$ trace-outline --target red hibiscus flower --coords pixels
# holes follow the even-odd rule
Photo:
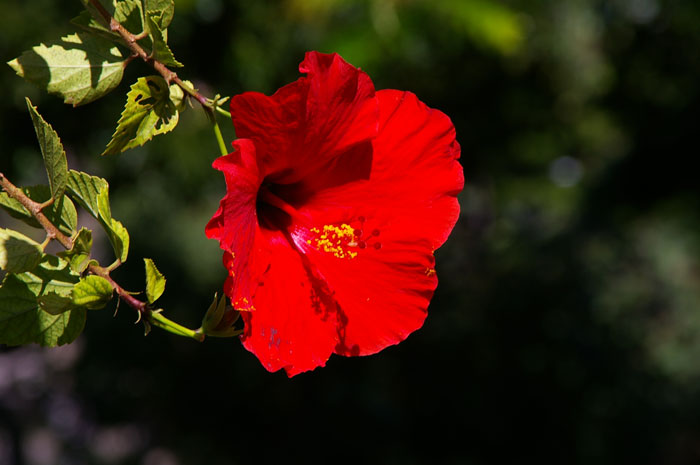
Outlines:
[[[240,311],[246,327],[241,337],[244,346],[256,355],[270,372],[284,368],[289,377],[324,365],[332,353],[349,356],[372,354],[401,341],[423,324],[437,282],[433,252],[445,242],[460,213],[456,197],[464,183],[454,127],[447,115],[426,106],[411,92],[375,89],[367,74],[345,62],[339,55],[308,52],[299,70],[307,75],[280,89],[272,97],[251,91],[234,97],[230,106],[238,139],[233,144],[235,151],[216,160],[212,166],[224,173],[227,191],[205,232],[220,242],[228,275],[224,288],[234,307]]]

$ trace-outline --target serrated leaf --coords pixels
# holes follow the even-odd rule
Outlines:
[[[77,213],[73,202],[68,198],[64,196],[59,200],[41,210],[47,218],[64,233],[70,235],[72,234],[77,224]],[[20,220],[33,227],[41,229],[43,228],[25,207],[18,201],[12,198],[6,192],[0,192],[0,206],[12,217]],[[51,198],[51,192],[49,187],[45,185],[26,187],[21,189],[28,197],[38,203],[42,203]]]
[[[103,189],[108,189],[108,182],[102,178],[73,170],[69,170],[66,186],[69,194],[86,210],[94,217],[98,220],[99,216],[98,197]]]
[[[120,260],[123,264],[127,259],[130,241],[130,238],[127,230],[119,220],[112,219],[111,224],[106,230],[109,239],[115,253],[116,258]]]
[[[113,287],[106,279],[99,276],[91,275],[83,278],[74,287],[72,293],[72,300],[73,304],[91,309],[98,309],[102,308],[111,300],[113,293]]]
[[[174,4],[173,0],[143,0],[144,10],[147,14],[156,13],[161,19],[159,25],[160,29],[163,30],[167,29],[173,19],[174,13]]]
[[[69,261],[70,266],[73,271],[80,274],[89,266],[90,260],[89,260],[92,244],[92,231],[82,227],[81,229],[72,239],[73,243],[73,247],[69,250],[58,253],[59,256]]]
[[[37,301],[40,308],[44,311],[52,315],[58,315],[76,307],[70,297],[63,296],[54,292],[50,292],[37,298]]]
[[[169,98],[169,87],[163,78],[156,76],[140,77],[127,94],[127,102],[123,111],[116,130],[111,140],[102,155],[116,154],[144,144],[155,136],[171,131],[178,123],[179,115],[175,105]]]
[[[148,258],[144,258],[146,278],[146,293],[148,302],[152,304],[161,296],[165,288],[166,280],[160,271],[156,267],[152,260]]]
[[[159,25],[162,21],[159,15],[149,12],[146,16],[146,21],[151,39],[152,39],[152,51],[154,58],[167,66],[176,67],[181,67],[184,65],[176,60],[171,50],[167,44],[167,41]]]
[[[54,129],[44,119],[39,113],[37,109],[27,97],[26,102],[31,116],[41,151],[50,186],[52,196],[56,201],[63,195],[67,178],[67,173],[68,169],[66,155],[65,151],[58,135]]]
[[[32,48],[8,63],[18,75],[53,94],[63,97],[64,102],[76,106],[88,103],[105,95],[117,86],[122,79],[124,70],[128,62],[119,49],[108,40],[84,32],[80,32]]]
[[[86,313],[85,308],[75,308],[53,316],[39,307],[38,299],[50,294],[66,297],[70,296],[73,286],[78,280],[78,276],[72,273],[66,262],[55,257],[46,256],[40,265],[32,271],[19,274],[8,274],[0,286],[0,344],[17,345],[35,343],[45,346],[62,345],[74,341],[84,328]]]
[[[33,270],[39,263],[43,255],[42,246],[33,240],[18,232],[13,230],[0,228],[0,269],[10,273],[20,273]]]
[[[104,179],[70,169],[66,186],[68,194],[101,223],[106,232],[115,252],[116,257],[123,262],[127,259],[129,244],[129,236],[127,231],[120,222],[112,218],[109,203],[108,184]]]

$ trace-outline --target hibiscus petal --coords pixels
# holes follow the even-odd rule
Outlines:
[[[375,353],[389,345],[398,343],[423,324],[430,299],[437,283],[434,267],[433,251],[444,242],[459,216],[459,207],[456,196],[463,186],[463,171],[457,160],[460,153],[452,123],[443,113],[429,108],[409,92],[379,91],[380,131],[373,143],[374,148],[370,178],[339,185],[333,183],[310,196],[300,211],[314,221],[315,228],[297,227],[293,234],[299,248],[303,248],[317,272],[326,282],[339,306],[339,344],[335,352],[345,355],[363,355]]]
[[[375,136],[377,132],[377,102],[373,85],[367,74],[347,63],[337,54],[328,55],[309,51],[299,69],[308,75],[280,89],[275,94],[269,97],[257,92],[248,92],[234,97],[231,102],[233,122],[238,136],[252,139],[257,149],[265,175],[269,175],[268,180],[281,184],[288,184],[296,182],[319,170],[352,147]]]
[[[303,257],[292,248],[282,232],[265,231],[273,257],[254,296],[254,310],[241,314],[246,326],[242,339],[243,345],[258,357],[267,370],[272,372],[284,368],[290,377],[302,372],[312,370],[319,366],[324,366],[338,342],[335,303],[330,299],[323,283],[314,278],[308,271],[308,267],[303,262]]]
[[[245,310],[250,308],[253,294],[257,281],[257,277],[265,268],[265,254],[253,252],[260,251],[256,207],[256,198],[261,181],[256,159],[255,148],[250,140],[240,139],[233,143],[236,150],[231,154],[218,158],[212,166],[224,173],[227,189],[226,195],[220,202],[219,208],[205,228],[206,237],[219,240],[221,248],[225,251],[224,263],[229,272],[230,281],[227,292],[235,308]]]

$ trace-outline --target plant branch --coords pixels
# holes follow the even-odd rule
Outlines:
[[[120,299],[136,310],[142,316],[155,325],[175,334],[192,338],[201,341],[205,340],[203,333],[185,328],[176,323],[169,320],[159,313],[153,312],[148,304],[136,298],[118,284],[110,275],[110,269],[91,263],[88,268],[89,272],[105,279],[109,282]],[[61,232],[45,215],[41,210],[47,204],[36,202],[27,196],[23,191],[8,180],[4,175],[0,172],[0,186],[7,192],[9,196],[22,204],[40,224],[47,233],[47,237],[55,239],[69,251],[73,246],[73,240]]]
[[[118,34],[124,41],[133,54],[139,57],[145,62],[154,68],[166,81],[169,84],[174,82],[185,92],[200,103],[205,111],[212,117],[215,110],[211,100],[200,94],[197,90],[183,82],[174,71],[171,70],[161,62],[147,53],[137,42],[141,37],[133,34],[122,26],[101,4],[98,0],[89,0],[89,2],[99,13],[109,26],[110,30]]]
[[[72,249],[73,243],[72,239],[64,234],[43,214],[42,210],[45,204],[36,202],[31,199],[19,188],[12,183],[0,172],[0,186],[7,192],[9,196],[22,204],[40,224],[45,230],[48,236],[55,239],[68,250]]]

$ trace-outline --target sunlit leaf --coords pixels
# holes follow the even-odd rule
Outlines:
[[[81,172],[70,170],[68,175],[67,192],[71,196],[94,217],[99,221],[105,230],[115,252],[116,257],[123,262],[127,259],[129,244],[129,235],[122,223],[112,218],[109,203],[108,184],[104,179]]]
[[[104,307],[112,297],[113,293],[113,287],[106,279],[99,276],[91,275],[83,278],[75,286],[72,292],[72,300],[75,305],[79,306],[83,306],[89,309],[99,309]]]
[[[108,183],[102,178],[90,175],[86,173],[70,170],[68,175],[66,187],[70,195],[85,209],[95,218],[99,218],[98,199],[100,191],[108,188]]]
[[[179,116],[175,105],[170,99],[169,87],[165,80],[157,76],[141,77],[131,88],[127,95],[127,102],[121,116],[115,133],[102,155],[116,154],[144,144],[156,135],[165,133],[170,131],[177,125]]]
[[[146,293],[148,302],[151,303],[155,302],[162,294],[165,288],[166,280],[160,271],[156,267],[152,260],[144,257],[146,276]]]
[[[53,94],[61,96],[66,103],[76,106],[88,103],[108,93],[118,85],[122,78],[127,62],[118,47],[107,40],[84,32],[80,32],[34,47],[8,63],[18,75]]]
[[[160,17],[148,12],[146,19],[152,43],[154,58],[161,62],[167,66],[176,67],[183,67],[182,63],[176,60],[172,52],[166,42],[166,39],[159,25],[162,21]]]
[[[30,271],[38,265],[44,252],[38,243],[18,232],[13,230],[0,228],[0,269],[4,270],[9,273],[20,273],[26,271]]]
[[[30,100],[26,97],[26,102],[31,116],[43,158],[53,198],[57,200],[63,195],[67,178],[67,161],[65,151],[56,131],[48,124],[38,112],[37,108],[33,106]]]

